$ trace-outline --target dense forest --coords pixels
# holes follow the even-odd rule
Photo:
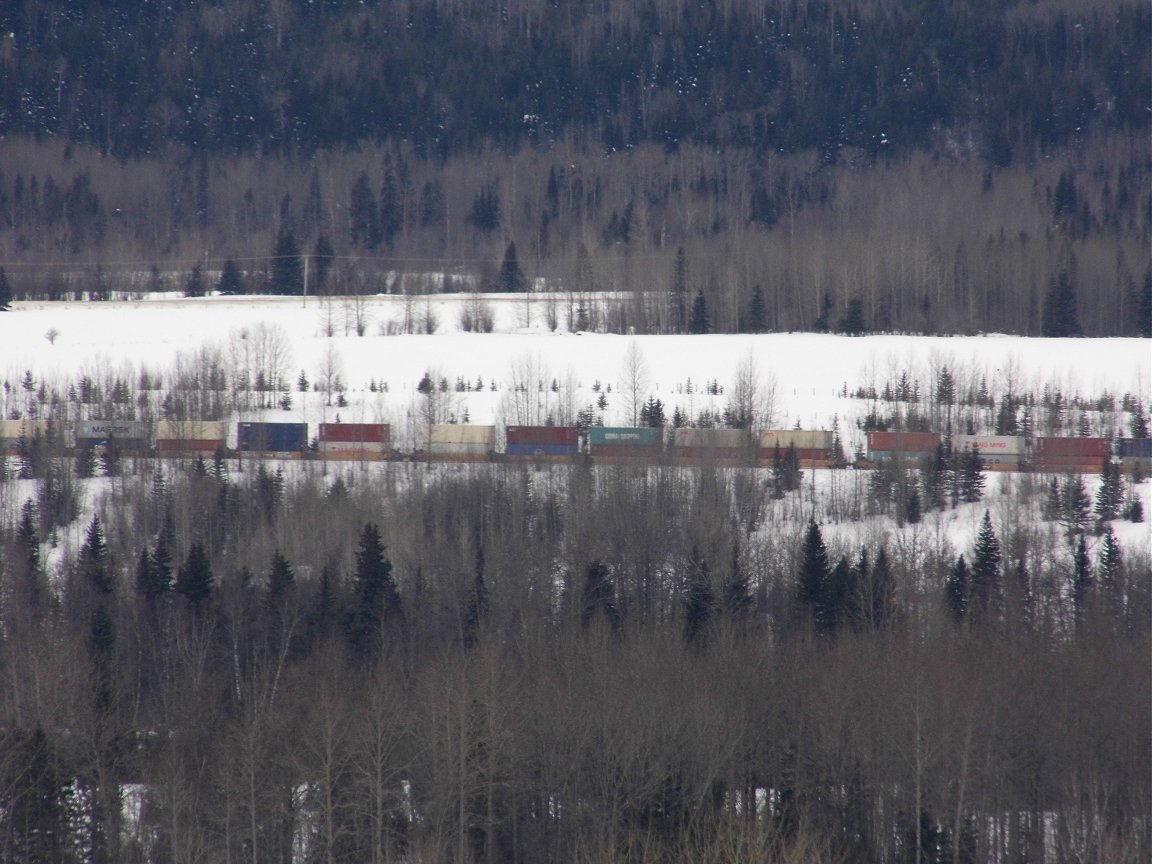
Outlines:
[[[3,638],[0,642],[0,860],[7,862],[817,862],[1144,862],[1152,846],[1148,662],[1152,599],[1147,549],[1117,544],[1103,492],[1093,501],[1080,478],[1010,477],[987,504],[979,487],[960,491],[959,505],[929,495],[909,531],[882,527],[894,507],[883,481],[845,470],[818,499],[802,481],[772,495],[767,474],[736,470],[562,467],[377,465],[371,472],[300,462],[288,470],[225,459],[114,465],[111,478],[90,479],[52,461],[12,463],[2,494],[24,496],[18,521],[0,536]],[[955,548],[942,528],[960,506],[980,526],[969,548]],[[102,490],[93,517],[75,516],[92,483]],[[851,531],[842,522],[853,509],[874,515]]]
[[[499,276],[511,250],[525,277],[521,284],[624,293],[638,298],[626,327],[654,333],[688,330],[685,308],[701,298],[712,331],[810,329],[1111,335],[1147,333],[1152,316],[1147,250],[1152,231],[1148,121],[1152,12],[1134,1],[873,0],[845,7],[825,0],[698,2],[328,2],[87,3],[14,0],[0,11],[0,254],[15,297],[105,296],[116,291],[215,289],[231,264],[231,291],[294,291],[301,285],[274,264],[304,258],[313,290],[347,293],[507,288]]]

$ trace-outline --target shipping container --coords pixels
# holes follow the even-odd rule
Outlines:
[[[158,450],[161,441],[201,441],[212,440],[222,442],[226,440],[228,431],[226,422],[219,421],[185,420],[180,421],[162,420],[156,423],[155,434]]]
[[[659,448],[662,438],[662,429],[647,427],[590,427],[589,432],[589,445],[594,448],[623,446],[632,447]]]
[[[778,445],[784,451],[790,444],[798,450],[822,450],[826,451],[833,446],[833,433],[829,431],[801,430],[761,430],[759,439],[761,448],[770,450]]]
[[[967,435],[955,435],[952,444],[954,452],[962,452],[975,446],[982,457],[986,458],[993,455],[1002,454],[1018,455],[1025,452],[1025,439],[1020,436]]]
[[[487,425],[447,424],[435,424],[429,427],[429,441],[431,445],[457,443],[483,445],[490,450],[495,448],[496,432],[496,427]]]
[[[1118,450],[1120,458],[1124,459],[1133,458],[1152,458],[1152,438],[1123,438],[1118,440]]]
[[[1047,437],[1036,439],[1036,448],[1037,460],[1073,457],[1077,459],[1097,458],[1102,460],[1111,453],[1111,440],[1107,438],[1081,437]]]
[[[318,451],[325,454],[346,453],[361,453],[384,454],[389,452],[389,446],[383,442],[366,441],[362,442],[334,440],[320,440],[317,444]]]
[[[149,424],[144,421],[118,420],[87,420],[78,422],[76,426],[76,439],[102,441],[111,438],[118,440],[148,441],[151,437]]]
[[[677,449],[686,448],[696,448],[730,450],[748,450],[751,442],[748,431],[741,429],[678,428],[674,433],[674,444]]]
[[[575,427],[557,426],[523,426],[517,425],[506,427],[506,441],[509,446],[516,445],[559,445],[575,447],[578,443],[578,431]]]
[[[388,447],[390,441],[390,426],[386,424],[346,423],[320,423],[318,437],[319,443],[332,442],[365,443],[381,444]]]
[[[307,447],[308,439],[308,427],[306,423],[277,423],[243,422],[237,425],[237,434],[238,450],[248,452],[281,453],[299,453]]]
[[[867,446],[870,460],[879,461],[875,453],[902,454],[927,453],[934,452],[941,439],[939,433],[907,432],[883,432],[873,431],[867,433]]]
[[[155,448],[157,453],[163,455],[195,454],[208,455],[214,454],[218,448],[222,447],[224,442],[216,439],[161,439],[157,438]]]
[[[625,464],[638,462],[650,464],[662,457],[662,452],[659,447],[651,445],[622,444],[614,445],[600,445],[592,444],[590,450],[590,454],[597,463],[606,464]]]
[[[30,438],[35,436],[38,431],[42,437],[47,435],[48,422],[44,420],[35,420],[25,419],[23,420],[0,420],[0,439],[15,441],[22,437]]]

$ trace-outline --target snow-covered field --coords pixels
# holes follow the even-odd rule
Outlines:
[[[677,407],[692,418],[704,410],[723,411],[740,368],[751,364],[773,415],[764,425],[828,429],[837,416],[847,448],[863,442],[857,423],[875,403],[845,395],[864,387],[881,391],[905,373],[927,394],[943,366],[954,372],[960,393],[984,383],[992,395],[1059,389],[1067,398],[1133,395],[1147,403],[1152,382],[1152,345],[1141,339],[1034,339],[996,335],[946,338],[888,335],[853,338],[813,334],[639,336],[549,330],[546,299],[491,295],[484,298],[493,315],[494,333],[464,333],[460,315],[471,299],[461,294],[413,299],[391,296],[368,297],[359,311],[365,335],[355,335],[356,308],[342,300],[263,297],[143,300],[136,302],[19,302],[0,317],[0,376],[4,415],[19,411],[30,396],[19,385],[26,372],[62,393],[83,374],[103,383],[119,376],[134,382],[142,368],[168,377],[177,359],[214,346],[226,357],[235,345],[260,333],[275,333],[284,347],[283,370],[293,407],[265,412],[266,419],[317,422],[323,420],[390,422],[398,439],[418,421],[422,397],[416,388],[425,371],[450,383],[441,408],[448,415],[474,423],[566,422],[565,412],[595,405],[603,392],[608,407],[595,413],[605,425],[631,425],[627,355],[640,358],[644,394],[660,399],[669,418]],[[947,531],[961,549],[974,532],[982,506],[933,515],[918,530]],[[329,407],[327,394],[295,390],[300,371],[314,384],[338,371],[348,407]],[[1116,526],[1123,542],[1148,545],[1146,524]],[[527,409],[514,394],[514,381],[536,383],[537,400]],[[1008,478],[989,474],[987,504],[994,504]],[[422,330],[429,319],[436,323],[432,335],[404,334],[405,329]],[[567,298],[556,298],[561,323],[566,320]],[[822,476],[816,486],[823,495],[832,479]],[[709,396],[708,383],[715,382],[726,392]],[[1148,483],[1140,490],[1151,514]],[[1123,415],[1118,410],[1112,420],[1123,429]],[[466,390],[456,392],[457,379],[466,381]]]

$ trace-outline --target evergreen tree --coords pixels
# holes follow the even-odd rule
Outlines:
[[[828,574],[822,605],[824,609],[824,628],[829,632],[834,632],[844,623],[852,619],[852,606],[858,593],[857,572],[849,562],[847,556],[842,556]]]
[[[13,294],[4,267],[0,266],[0,312],[9,310],[13,298]]]
[[[5,862],[27,862],[31,864],[53,864],[73,861],[70,848],[69,811],[67,800],[69,789],[68,770],[38,721],[31,731],[16,725],[5,731],[4,750],[11,769],[0,774],[0,813],[4,813],[3,852]]]
[[[365,172],[361,172],[355,180],[350,193],[349,214],[350,239],[352,246],[372,251],[380,244],[382,237],[379,214],[376,198]]]
[[[391,246],[403,226],[403,203],[400,185],[394,169],[390,166],[386,169],[379,200],[380,212],[379,226],[381,239],[385,245]]]
[[[202,266],[198,264],[193,267],[185,286],[184,296],[188,298],[196,298],[205,296],[206,292],[206,286]]]
[[[929,510],[941,510],[946,507],[948,499],[948,491],[951,486],[951,473],[946,449],[944,443],[938,443],[932,455],[925,457],[921,465],[921,483],[923,490],[923,507]]]
[[[493,187],[484,187],[477,195],[472,204],[468,218],[470,223],[479,230],[486,233],[490,233],[497,230],[500,226],[502,217],[499,193]]]
[[[1085,531],[1090,521],[1091,505],[1083,479],[1079,474],[1069,474],[1065,481],[1062,494],[1060,513],[1067,532],[1071,536]]]
[[[187,598],[198,614],[210,599],[214,589],[214,578],[207,553],[202,544],[198,542],[191,546],[184,564],[179,568],[175,587],[177,592]]]
[[[995,618],[1001,597],[1001,547],[992,525],[990,512],[986,510],[975,543],[970,579],[970,595],[972,610],[978,612],[981,618]]]
[[[846,335],[855,336],[864,334],[866,330],[863,314],[863,304],[861,298],[854,297],[848,301],[844,317],[838,323],[838,331]]]
[[[363,528],[357,553],[354,580],[355,599],[348,626],[349,641],[354,651],[365,657],[380,649],[383,642],[385,624],[392,622],[403,623],[403,609],[401,599],[391,574],[392,566],[386,556],[379,529],[374,523],[367,523]]]
[[[922,518],[922,509],[920,496],[915,484],[912,484],[910,490],[905,499],[904,521],[908,524],[916,525],[920,523]]]
[[[295,584],[295,575],[290,564],[280,551],[276,550],[273,555],[268,582],[268,597],[270,604],[276,605],[283,601]]]
[[[278,234],[274,249],[270,281],[270,293],[282,295],[300,295],[304,289],[303,263],[301,258],[299,245],[292,230],[284,227]]]
[[[1103,464],[1100,476],[1100,483],[1096,494],[1094,511],[1098,521],[1098,533],[1103,531],[1103,524],[1118,518],[1124,501],[1124,490],[1120,467],[1109,455]]]
[[[702,292],[698,292],[693,303],[689,331],[692,334],[705,334],[710,332],[711,328],[707,301]]]
[[[706,632],[717,604],[717,597],[712,587],[710,569],[705,561],[701,559],[698,549],[693,547],[689,556],[688,569],[685,586],[684,611],[685,617],[685,640],[691,644],[702,645],[705,639]]]
[[[1112,594],[1119,594],[1122,585],[1124,565],[1122,551],[1112,527],[1107,525],[1101,543],[1097,570],[1101,587]]]
[[[969,605],[970,579],[969,570],[961,553],[949,574],[945,584],[945,596],[948,607],[955,620],[958,624],[963,622],[967,617]]]
[[[114,590],[115,585],[108,559],[108,551],[104,538],[101,524],[98,516],[94,516],[87,530],[84,543],[81,549],[79,559],[80,574],[85,584],[95,591],[98,595],[110,595]]]
[[[1071,596],[1075,620],[1078,626],[1086,622],[1094,590],[1094,581],[1085,537],[1082,533],[1078,538],[1073,553],[1073,568],[1071,590]]]
[[[829,626],[828,612],[826,601],[830,569],[827,552],[820,529],[816,522],[811,519],[805,532],[801,550],[801,564],[798,576],[797,589],[797,601],[805,619],[816,633],[824,632]]]
[[[245,291],[243,276],[237,264],[233,259],[229,258],[224,263],[217,286],[218,293],[224,296],[242,295]]]
[[[889,625],[893,620],[895,613],[895,585],[886,548],[881,546],[876,556],[875,563],[869,568],[865,549],[862,550],[860,562],[858,566],[860,583],[868,586],[867,595],[870,607],[860,610],[869,618],[872,628],[878,629]]]
[[[975,446],[965,449],[959,457],[958,477],[959,493],[960,500],[966,503],[975,503],[982,500],[985,483],[983,471],[983,462],[977,448]]]
[[[593,562],[586,570],[582,595],[581,614],[580,618],[582,627],[587,628],[595,617],[600,613],[613,630],[619,629],[620,615],[617,605],[615,588],[610,578],[607,566],[599,562]]]
[[[522,293],[527,291],[529,287],[528,281],[521,270],[518,261],[518,257],[515,243],[510,241],[506,248],[503,261],[497,279],[496,290],[503,293]]]
[[[1082,335],[1078,319],[1077,302],[1075,287],[1067,270],[1061,270],[1059,274],[1052,279],[1043,303],[1041,329],[1041,335],[1045,337],[1073,337]]]
[[[758,284],[753,287],[748,310],[745,328],[747,332],[760,333],[767,331],[767,312],[764,292],[761,286]]]
[[[335,250],[327,234],[320,234],[313,245],[312,260],[314,264],[315,282],[315,294],[323,293],[327,287],[328,277],[336,257]]]

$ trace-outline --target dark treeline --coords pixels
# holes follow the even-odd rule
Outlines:
[[[86,525],[48,510],[77,491],[50,464],[0,538],[3,626],[0,652],[0,861],[29,861],[777,862],[1143,861],[1152,845],[1149,777],[1149,568],[1141,549],[1120,549],[1105,524],[1101,541],[1053,513],[1032,521],[1045,484],[1022,481],[1012,502],[984,521],[972,549],[955,549],[932,529],[899,535],[823,530],[803,487],[770,499],[767,473],[627,469],[491,467],[433,472],[411,465],[327,477],[316,462],[291,473],[224,462],[116,477]],[[856,475],[846,471],[835,494],[847,495]]]
[[[874,2],[844,9],[826,2],[639,3],[235,3],[138,4],[9,2],[0,17],[0,256],[17,299],[154,290],[296,292],[303,278],[276,264],[308,256],[313,290],[344,293],[508,287],[499,275],[512,247],[528,287],[537,276],[571,290],[643,293],[620,327],[652,332],[686,332],[689,318],[676,310],[702,300],[710,330],[819,329],[937,332],[1007,331],[1035,335],[1128,335],[1152,327],[1152,285],[1145,262],[1152,223],[1146,120],[1152,16],[1140,2]],[[1077,302],[1062,322],[1045,311]],[[395,274],[431,275],[414,288]]]

